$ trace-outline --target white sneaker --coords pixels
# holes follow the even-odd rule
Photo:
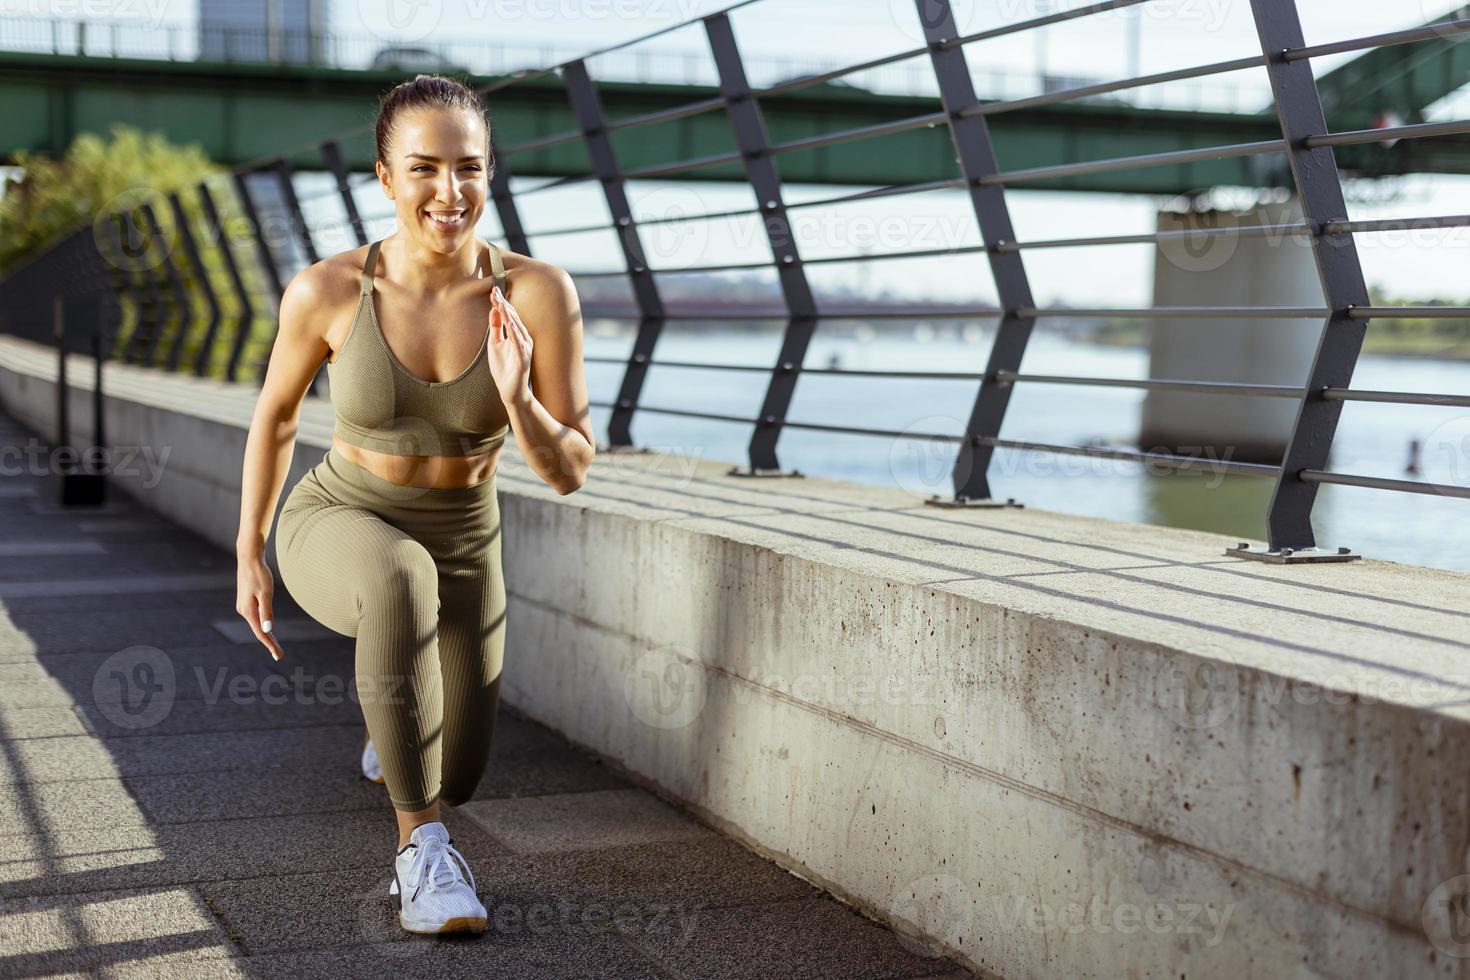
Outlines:
[[[386,782],[374,747],[370,738],[364,748],[361,760],[361,767],[364,778],[381,785]]]
[[[477,896],[474,877],[462,855],[454,848],[443,823],[437,821],[420,825],[413,830],[410,841],[398,853],[395,864],[395,875],[389,891],[390,897],[399,912],[400,925],[409,932],[433,934],[466,931],[479,933],[485,930],[487,913]]]

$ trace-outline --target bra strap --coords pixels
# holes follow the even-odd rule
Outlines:
[[[372,292],[374,275],[376,268],[381,240],[371,243],[360,280],[361,284],[361,295],[366,296]]]
[[[506,273],[500,249],[492,242],[486,241],[490,249],[490,260],[496,284],[504,294],[506,287]]]

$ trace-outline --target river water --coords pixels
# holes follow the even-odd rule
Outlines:
[[[1267,478],[1169,472],[1122,461],[1001,449],[989,468],[993,494],[1036,508],[1124,521],[1220,532],[1222,547],[1239,537],[1265,540],[1265,516],[1275,481]],[[1313,521],[1319,546],[1347,546],[1367,557],[1470,572],[1470,499],[1328,485],[1319,490]],[[1345,406],[1329,464],[1330,471],[1470,485],[1470,410],[1351,402]],[[962,434],[978,385],[973,381],[806,376],[801,378],[788,417],[797,421],[930,433]],[[924,439],[835,434],[787,428],[779,443],[780,465],[806,473],[949,497],[956,444]],[[805,367],[980,372],[984,367],[994,329],[973,324],[897,330],[845,323],[818,328]],[[1143,390],[1019,383],[1008,408],[1002,437],[1055,444],[1136,446]],[[639,404],[754,418],[765,394],[764,374],[655,366],[650,371]],[[716,364],[769,366],[779,352],[780,326],[744,331],[670,322],[660,339],[654,358]],[[636,445],[713,460],[746,463],[750,425],[639,412],[632,423]],[[1146,349],[1097,346],[1040,328],[1033,333],[1022,368],[1024,372],[1136,379],[1148,377]],[[1363,356],[1352,379],[1354,388],[1464,394],[1470,391],[1470,363],[1405,357]],[[587,327],[585,351],[590,356],[626,357],[633,339],[629,327],[594,320]],[[615,399],[623,366],[588,364],[586,373],[593,401]],[[1413,438],[1422,442],[1420,473],[1406,473]],[[605,440],[608,409],[593,409],[598,440]]]

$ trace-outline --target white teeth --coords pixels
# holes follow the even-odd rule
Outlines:
[[[450,214],[429,213],[430,218],[441,223],[450,224],[458,222],[465,213],[461,211]]]

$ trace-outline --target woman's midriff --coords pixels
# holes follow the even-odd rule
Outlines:
[[[440,489],[465,487],[484,482],[494,474],[502,446],[474,456],[401,456],[376,452],[345,442],[334,433],[331,442],[341,455],[382,479],[401,485]]]

